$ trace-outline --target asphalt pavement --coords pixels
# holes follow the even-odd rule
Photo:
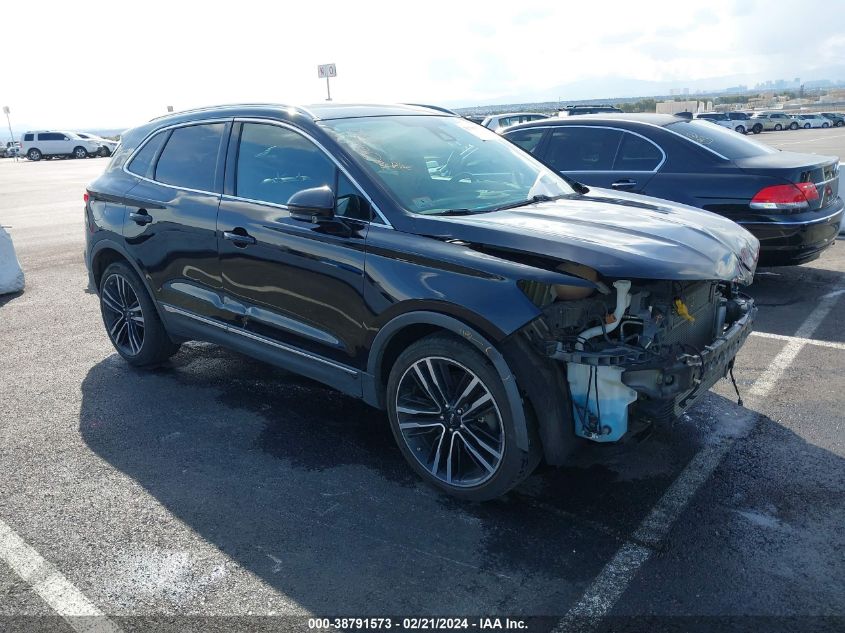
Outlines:
[[[168,366],[152,372],[131,369],[113,350],[102,327],[96,296],[88,292],[83,260],[82,192],[107,163],[102,159],[26,162],[0,160],[0,222],[13,237],[27,280],[25,292],[0,298],[0,630],[307,630],[310,617],[391,617],[395,629],[407,618],[430,616],[510,617],[533,630],[764,630],[841,631],[845,626],[845,370],[845,335],[840,328],[845,301],[845,251],[840,243],[809,265],[760,271],[750,292],[761,307],[757,327],[738,357],[736,376],[746,406],[739,407],[732,386],[725,380],[678,422],[615,446],[586,445],[565,469],[542,469],[504,499],[480,505],[456,502],[420,482],[403,462],[382,413],[313,382],[207,343],[187,343]],[[845,155],[845,130],[764,133],[754,138],[790,150]],[[337,622],[354,631],[377,623]]]

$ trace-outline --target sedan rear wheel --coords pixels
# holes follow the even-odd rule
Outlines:
[[[77,146],[73,151],[73,156],[78,159],[88,158],[88,153],[82,146]]]
[[[487,500],[500,496],[518,484],[532,472],[539,460],[539,448],[533,440],[527,452],[517,446],[515,428],[507,393],[497,372],[479,352],[461,340],[447,335],[433,335],[416,342],[401,354],[392,368],[387,388],[388,412],[394,436],[404,456],[414,470],[428,482],[456,497],[477,501]]]

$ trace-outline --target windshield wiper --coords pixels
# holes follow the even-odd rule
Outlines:
[[[470,210],[465,208],[458,209],[451,209],[430,213],[424,215],[441,216],[458,216],[469,215],[474,212]]]
[[[528,199],[521,201],[497,207],[492,210],[497,211],[511,209],[543,202],[548,202],[568,197],[571,195],[569,194],[563,194],[552,196],[541,194],[539,195],[535,195]]]

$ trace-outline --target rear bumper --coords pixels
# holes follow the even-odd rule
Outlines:
[[[838,234],[843,217],[843,203],[841,199],[824,211],[818,213],[819,217],[803,220],[791,220],[786,215],[782,221],[770,222],[738,222],[746,229],[759,239],[761,246],[759,266],[797,265],[816,259],[822,252],[833,244]]]

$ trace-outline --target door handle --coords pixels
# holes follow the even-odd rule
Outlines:
[[[151,223],[153,220],[152,216],[149,215],[145,209],[140,209],[136,212],[131,212],[129,216],[136,224],[141,225],[145,225]]]
[[[256,243],[256,239],[253,237],[247,234],[245,230],[239,228],[232,231],[224,231],[223,234],[224,239],[234,242],[236,246],[242,247],[248,245]]]
[[[614,189],[631,189],[637,187],[637,182],[633,180],[629,179],[623,179],[625,180],[620,180],[612,183],[611,186]]]

